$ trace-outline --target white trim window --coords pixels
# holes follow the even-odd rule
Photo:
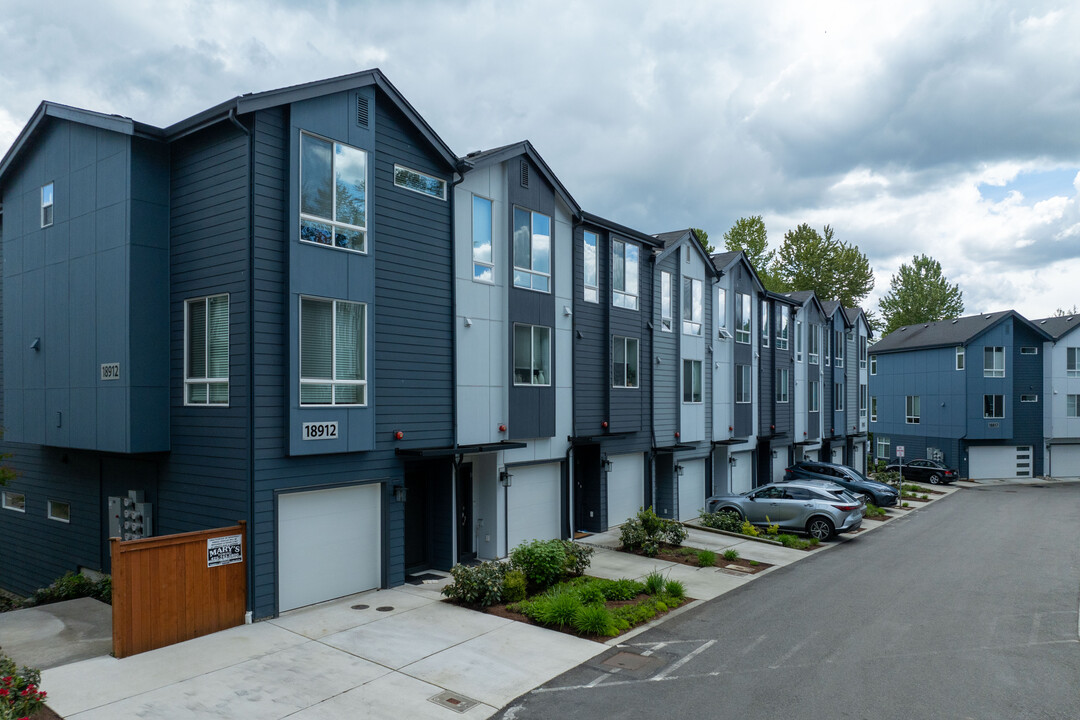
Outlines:
[[[673,317],[672,300],[672,273],[665,271],[661,271],[661,330],[665,332],[672,332]]]
[[[770,331],[771,333],[770,321],[769,302],[763,298],[760,305],[761,327],[760,325],[761,335],[761,347],[769,347],[770,343]]]
[[[551,327],[539,326],[514,323],[514,385],[519,386],[551,386]]]
[[[786,368],[776,368],[775,401],[778,404],[785,404],[789,402],[789,370]]]
[[[639,340],[635,338],[612,336],[612,384],[614,388],[629,389],[639,387]]]
[[[1080,394],[1068,394],[1066,400],[1067,400],[1066,407],[1066,417],[1071,418],[1080,418]]]
[[[961,346],[955,347],[955,370],[962,371],[965,369],[966,353],[965,347]]]
[[[3,509],[18,512],[25,513],[25,507],[26,499],[24,493],[19,493],[8,490],[4,490],[0,495],[0,501]]]
[[[878,397],[874,396],[870,398],[870,416],[869,418],[870,422],[877,422],[878,409],[877,398]]]
[[[993,377],[998,378],[1005,377],[1005,362],[1004,347],[1000,346],[988,346],[984,348],[984,377]]]
[[[740,293],[736,293],[735,318],[735,343],[751,344],[751,317],[752,313],[751,308],[751,299],[748,294]]]
[[[229,294],[223,294],[187,300],[185,304],[185,405],[229,405]]]
[[[818,365],[819,361],[821,341],[821,326],[815,323],[809,326],[808,341],[808,363],[811,365]]]
[[[727,328],[726,303],[726,297],[727,293],[725,288],[718,288],[716,309],[715,309],[717,324],[718,328]]]
[[[820,412],[820,382],[816,380],[809,381],[808,392],[808,412]]]
[[[803,338],[803,322],[797,320],[795,323],[795,362],[801,362],[803,358],[803,347],[804,343]]]
[[[1020,403],[1038,403],[1038,394],[1021,394],[1020,397]]]
[[[861,370],[867,368],[867,363],[868,341],[867,337],[863,335],[859,335],[859,366]]]
[[[1066,347],[1066,377],[1080,377],[1080,347]]]
[[[905,396],[905,424],[920,424],[921,420],[921,396]]]
[[[781,350],[785,350],[789,348],[789,339],[791,319],[791,308],[786,305],[780,306],[780,314],[776,334],[776,349]]]
[[[395,163],[394,168],[394,186],[431,197],[435,199],[446,200],[446,192],[447,184],[445,180]]]
[[[868,392],[868,385],[864,383],[860,383],[859,402],[859,418],[867,418]]]
[[[831,362],[831,342],[833,331],[827,328],[823,328],[824,348],[823,347],[824,365],[829,368]]]
[[[876,448],[875,457],[880,460],[889,460],[891,451],[891,440],[887,437],[878,437],[876,440]]]
[[[846,344],[845,339],[845,335],[843,331],[836,331],[835,338],[835,368],[844,368],[845,352],[845,348]]]
[[[703,309],[703,283],[700,279],[684,277],[682,291],[682,334],[698,336],[702,335]]]
[[[748,404],[752,402],[752,373],[750,365],[742,364],[735,365],[735,404]]]
[[[47,519],[65,523],[70,523],[70,503],[66,502],[49,499],[47,502]]]
[[[988,395],[984,394],[984,419],[1000,419],[1004,418],[1004,395]]]
[[[834,383],[834,411],[839,412],[844,410],[844,402],[845,398],[844,391],[844,387],[843,383]]]
[[[599,303],[598,266],[598,254],[599,238],[598,234],[588,231],[583,231],[583,298],[584,302]]]
[[[366,304],[301,296],[300,301],[299,358],[300,380],[300,405],[305,406],[362,406],[367,404],[366,385],[367,337]]]
[[[869,358],[869,375],[873,376],[877,376],[877,356],[872,354]]]
[[[472,205],[472,245],[473,267],[473,281],[494,284],[493,241],[492,200],[473,194]]]
[[[300,144],[300,241],[361,253],[367,252],[367,153],[363,150],[301,131]]]
[[[699,404],[703,402],[703,393],[702,360],[683,360],[683,404]]]
[[[513,242],[514,286],[546,293],[551,292],[551,268],[552,222],[549,216],[519,207],[514,207],[514,237]]]
[[[612,277],[613,285],[612,304],[617,307],[633,310],[638,310],[639,268],[639,249],[637,245],[619,240],[612,240]]]
[[[40,219],[42,228],[52,226],[54,221],[54,183],[51,182],[41,187],[41,212]]]

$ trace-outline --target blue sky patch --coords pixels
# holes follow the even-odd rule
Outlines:
[[[980,184],[978,188],[983,198],[995,203],[1001,201],[1013,190],[1020,192],[1028,205],[1057,196],[1073,197],[1076,193],[1073,183],[1078,171],[1077,167],[1037,172],[1022,172],[1012,181],[1003,186]]]

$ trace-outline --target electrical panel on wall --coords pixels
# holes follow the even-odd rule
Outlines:
[[[153,536],[152,504],[145,502],[145,497],[142,491],[131,490],[125,497],[109,496],[109,537],[118,537],[126,541]]]

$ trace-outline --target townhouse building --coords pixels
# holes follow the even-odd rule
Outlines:
[[[847,391],[846,406],[851,409],[847,414],[845,460],[845,464],[861,472],[866,472],[868,465],[868,418],[869,396],[868,351],[871,332],[868,320],[861,308],[844,308],[848,328],[846,332],[845,353],[848,359],[846,367],[845,379]]]
[[[1043,378],[1042,393],[1043,429],[1043,467],[1045,475],[1057,478],[1080,477],[1080,332],[1075,332],[1080,325],[1080,315],[1069,314],[1032,321],[1034,325],[1051,336],[1042,345]]]
[[[787,296],[765,291],[760,298],[759,380],[758,389],[759,416],[756,466],[759,484],[782,481],[786,470],[793,461],[795,424],[793,399],[794,391],[794,337],[793,316],[797,301]]]
[[[795,302],[794,325],[795,344],[794,349],[794,453],[793,461],[808,460],[819,461],[822,444],[822,428],[824,414],[821,407],[822,389],[821,329],[824,322],[824,310],[814,291],[797,291],[786,294]]]

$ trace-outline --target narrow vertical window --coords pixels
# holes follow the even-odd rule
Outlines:
[[[661,330],[668,332],[672,332],[672,276],[670,272],[661,271]]]
[[[586,231],[583,235],[583,298],[584,302],[599,303],[598,270],[598,234]]]
[[[789,371],[785,368],[777,368],[776,373],[775,402],[779,404],[789,403]]]
[[[859,338],[859,367],[865,369],[867,366],[867,359],[868,341],[866,336],[860,335]]]
[[[995,347],[984,347],[984,377],[1005,377],[1005,371],[1004,347],[999,346]]]
[[[965,370],[965,348],[961,346],[955,348],[955,370],[960,371]]]
[[[824,359],[824,366],[829,367],[831,363],[831,345],[832,331],[829,329],[825,329],[823,334],[824,340],[824,347],[823,351]]]
[[[748,404],[752,402],[752,380],[751,365],[740,364],[735,366],[735,400],[736,404]]]
[[[770,330],[771,332],[770,321],[769,304],[767,300],[761,300],[761,347],[768,347],[770,343]]]
[[[639,388],[638,376],[639,346],[638,339],[617,336],[613,336],[612,345],[612,366],[613,388]]]
[[[780,307],[780,312],[776,332],[776,348],[784,350],[789,349],[789,340],[791,316],[790,312],[791,308],[785,305]]]
[[[300,405],[366,405],[366,304],[360,303],[302,297],[300,301]]]
[[[812,324],[809,326],[808,349],[808,363],[812,365],[819,365],[821,334],[821,327],[817,324]]]
[[[494,283],[494,270],[492,248],[492,204],[491,200],[474,195],[472,205],[472,240],[473,248],[474,280],[487,283]]]
[[[550,356],[550,327],[519,324],[514,324],[514,385],[551,386]]]
[[[816,379],[809,382],[808,408],[808,412],[813,412],[815,413],[820,411],[820,383]]]
[[[867,418],[868,388],[867,384],[860,384],[859,399],[859,418]]]
[[[870,398],[870,422],[877,422],[877,397],[875,396]]]
[[[613,306],[637,311],[638,306],[639,264],[639,249],[637,245],[614,239],[612,246]]]
[[[41,188],[41,228],[47,227],[53,225],[54,209],[54,183],[50,182]]]
[[[367,153],[360,149],[307,134],[302,132],[300,146],[300,241],[360,252],[366,252],[366,211]]]
[[[874,377],[877,373],[877,358],[875,354],[869,358],[869,374]]]
[[[844,410],[844,385],[841,383],[834,383],[834,411],[840,412]]]
[[[906,424],[920,424],[921,420],[921,400],[920,396],[906,396],[905,401],[906,414],[905,419]]]
[[[185,329],[186,341],[185,364],[185,405],[227,405],[229,401],[229,296],[226,294],[190,300],[185,303]]]
[[[835,367],[840,368],[844,367],[845,344],[845,336],[843,331],[837,331],[835,335]]]
[[[702,361],[698,360],[683,360],[683,403],[702,403]]]
[[[717,302],[715,312],[716,312],[717,326],[720,328],[727,328],[726,303],[726,289],[722,288],[718,288]]]
[[[803,325],[802,321],[796,321],[795,326],[795,360],[801,362],[803,358]]]
[[[550,292],[551,270],[551,217],[515,206],[514,211],[514,236],[513,240],[514,286],[546,293]]]
[[[701,336],[702,332],[702,325],[703,307],[702,302],[703,282],[698,279],[684,277],[682,291],[682,334]]]
[[[748,294],[736,293],[735,320],[735,340],[737,343],[750,344],[751,340],[751,299]]]

